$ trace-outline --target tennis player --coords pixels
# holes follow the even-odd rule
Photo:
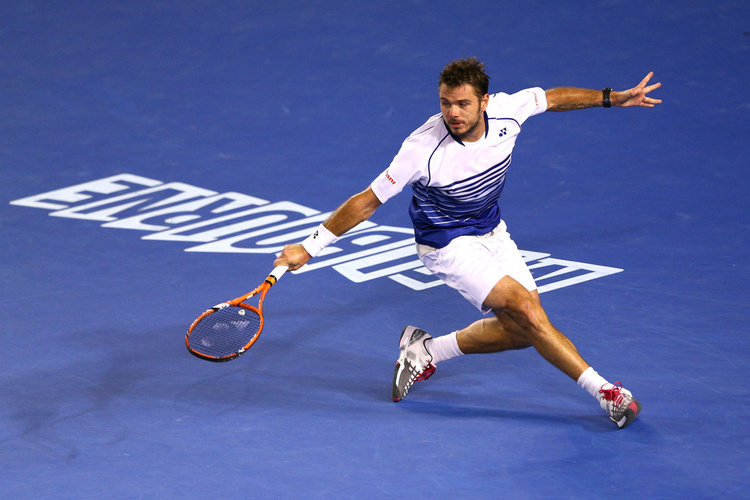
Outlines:
[[[401,332],[399,357],[394,370],[392,398],[396,403],[405,397],[415,382],[429,378],[439,363],[464,354],[498,352],[531,347],[595,398],[620,429],[635,421],[642,405],[619,383],[613,385],[601,376],[581,357],[573,343],[552,325],[542,306],[534,280],[507,230],[498,205],[516,139],[525,120],[546,111],[565,111],[596,107],[653,107],[662,101],[646,96],[661,84],[647,85],[654,73],[650,73],[635,87],[625,91],[599,90],[566,87],[549,89],[531,88],[512,94],[488,94],[489,80],[484,64],[474,58],[453,61],[441,72],[438,89],[441,112],[431,117],[405,140],[389,167],[378,176],[367,189],[349,198],[301,244],[287,245],[273,264],[296,270],[344,233],[370,217],[379,206],[410,185],[413,193],[409,211],[414,227],[417,253],[426,268],[456,290],[486,316],[460,330],[435,338],[419,328],[408,326]]]

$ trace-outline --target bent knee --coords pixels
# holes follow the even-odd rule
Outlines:
[[[526,299],[515,302],[510,302],[503,308],[503,312],[508,315],[528,332],[530,330],[536,330],[541,329],[546,324],[547,320],[546,315],[538,302]]]
[[[536,330],[544,330],[548,320],[539,300],[538,295],[528,291],[519,285],[519,287],[512,287],[505,292],[501,297],[495,297],[494,303],[491,307],[496,315],[503,314],[508,316],[520,326],[527,334],[531,334]]]

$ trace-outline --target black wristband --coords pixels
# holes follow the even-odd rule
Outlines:
[[[605,88],[602,90],[603,94],[603,98],[602,103],[604,108],[609,108],[611,107],[610,94],[612,90],[611,88]]]

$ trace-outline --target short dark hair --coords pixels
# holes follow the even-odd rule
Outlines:
[[[481,99],[484,95],[488,93],[490,79],[485,71],[486,66],[475,57],[462,59],[451,62],[446,66],[440,75],[439,85],[444,84],[449,87],[454,88],[460,87],[464,85],[471,85],[475,90],[476,95]]]

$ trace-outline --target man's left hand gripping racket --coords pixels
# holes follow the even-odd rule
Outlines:
[[[288,270],[287,266],[279,266],[274,269],[262,284],[252,291],[231,301],[219,304],[206,311],[195,320],[189,328],[185,339],[187,348],[192,354],[202,359],[215,362],[229,361],[241,355],[258,339],[263,327],[263,316],[262,309],[265,296],[268,291],[281,277]],[[248,299],[260,293],[260,297],[257,308],[243,302]]]

